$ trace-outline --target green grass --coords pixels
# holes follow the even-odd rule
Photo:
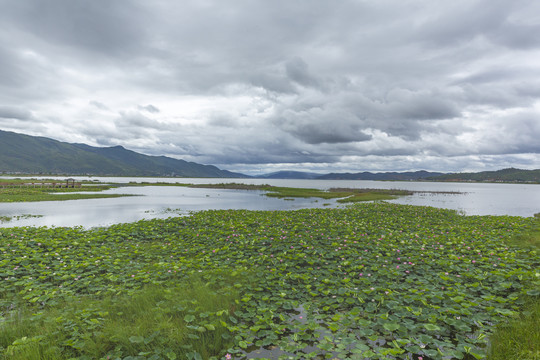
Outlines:
[[[536,288],[523,295],[521,300],[522,306],[518,315],[506,322],[499,324],[491,338],[491,347],[488,356],[488,360],[505,360],[509,359],[532,360],[540,360],[540,284]],[[511,244],[529,249],[533,256],[539,256],[537,254],[540,249],[540,214],[534,214],[537,219],[536,225],[526,232],[515,236],[508,241]],[[538,272],[536,276],[540,276]]]
[[[306,198],[313,197],[325,199],[341,198],[349,195],[349,193],[343,192],[329,192],[317,189],[313,189],[280,187],[269,187],[267,190],[266,196],[270,197],[285,198],[290,198],[295,197]]]
[[[84,199],[109,198],[113,198],[125,196],[129,196],[131,195],[117,194],[104,194],[98,193],[86,194],[83,192],[97,192],[107,190],[112,187],[107,185],[91,186],[85,186],[83,185],[79,188],[70,188],[28,187],[8,187],[4,188],[0,187],[0,202],[22,202],[45,201],[58,201]],[[13,181],[14,184],[22,182],[20,181]]]
[[[133,195],[119,194],[76,194],[56,195],[48,193],[24,193],[8,194],[0,192],[0,202],[27,202],[50,201],[59,201],[74,200],[87,199],[110,198],[114,198],[127,196],[131,196]]]
[[[192,276],[171,287],[150,286],[119,296],[107,296],[103,298],[84,297],[75,299],[67,299],[52,307],[48,307],[36,313],[34,308],[25,306],[9,312],[0,325],[0,349],[4,349],[0,359],[27,360],[66,359],[72,358],[83,359],[126,359],[130,356],[134,358],[174,359],[175,354],[193,354],[197,353],[205,359],[220,355],[224,349],[232,344],[232,338],[226,326],[230,321],[238,296],[237,288],[227,285],[217,287],[203,283],[197,276]]]
[[[366,201],[376,201],[389,200],[397,198],[397,196],[390,195],[377,193],[366,193],[362,194],[355,194],[348,197],[337,200],[338,202],[343,203],[350,203]]]
[[[491,337],[491,346],[488,355],[488,360],[506,360],[510,359],[529,360],[540,360],[540,300],[538,296],[528,298],[519,315],[498,326],[496,331]]]

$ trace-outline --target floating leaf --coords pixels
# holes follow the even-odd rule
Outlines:
[[[440,327],[434,324],[424,324],[424,326],[427,330],[432,331],[440,331],[441,329]]]
[[[399,324],[395,323],[387,323],[383,324],[383,326],[386,330],[390,331],[394,331],[398,329],[399,328]]]

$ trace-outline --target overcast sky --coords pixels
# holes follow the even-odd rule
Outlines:
[[[511,166],[528,169],[540,167],[540,0],[456,0],[452,1],[408,0],[331,1],[313,0],[138,0],[0,0],[0,129],[96,146],[121,146],[149,155],[164,155],[251,174],[285,170],[336,172],[433,170],[446,172],[495,170]]]

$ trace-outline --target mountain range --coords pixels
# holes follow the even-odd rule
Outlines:
[[[212,165],[204,165],[164,156],[149,156],[126,149],[122,146],[104,147],[95,147],[84,144],[62,142],[48,138],[32,136],[0,130],[0,173],[9,174],[79,175],[118,176],[197,177],[220,178],[247,178],[251,176],[220,169]],[[294,171],[281,171],[255,176],[264,179],[310,179],[333,180],[366,180],[411,181],[425,180],[434,181],[468,181],[540,183],[540,170],[525,170],[511,168],[495,171],[489,171],[474,173],[446,173],[422,171],[406,172],[389,172],[373,173],[369,172],[347,173],[332,173],[324,174]]]
[[[447,181],[466,181],[489,182],[509,182],[532,183],[540,183],[540,169],[532,170],[527,170],[512,168],[508,168],[495,171],[488,171],[473,173],[457,173],[447,174],[428,179],[426,180]]]
[[[405,181],[420,180],[432,177],[436,177],[445,174],[438,172],[430,172],[422,170],[421,171],[409,172],[388,172],[374,173],[370,172],[348,173],[333,173],[323,174],[306,172],[290,171],[281,171],[257,176],[257,178],[278,179],[308,179],[331,180],[368,180],[391,181]]]
[[[444,175],[444,173],[436,172],[430,172],[422,170],[421,171],[409,172],[391,172],[373,173],[369,172],[351,173],[332,173],[324,175],[318,177],[318,179],[337,180],[335,179],[344,180],[377,180],[400,181],[404,181],[419,180],[427,178],[434,178],[441,175]]]

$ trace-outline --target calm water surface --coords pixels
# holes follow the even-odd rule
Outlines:
[[[335,200],[311,199],[300,199],[288,200],[265,197],[261,191],[223,190],[213,189],[196,189],[184,187],[134,186],[108,190],[104,193],[131,194],[136,196],[118,198],[25,203],[0,203],[0,216],[14,216],[31,215],[0,224],[1,227],[24,226],[82,226],[87,227],[102,226],[153,218],[164,218],[187,214],[192,211],[212,209],[285,210],[292,210],[304,208],[341,206]],[[326,189],[337,187],[360,188],[399,189],[418,191],[425,191],[390,201],[395,203],[428,206],[458,210],[468,215],[497,215],[532,216],[540,211],[540,185],[456,183],[418,182],[392,182],[337,180],[291,180],[269,179],[210,179],[188,178],[147,178],[75,177],[79,180],[97,180],[103,182],[125,183],[134,182],[154,182],[206,184],[228,183],[265,184],[290,187]]]

